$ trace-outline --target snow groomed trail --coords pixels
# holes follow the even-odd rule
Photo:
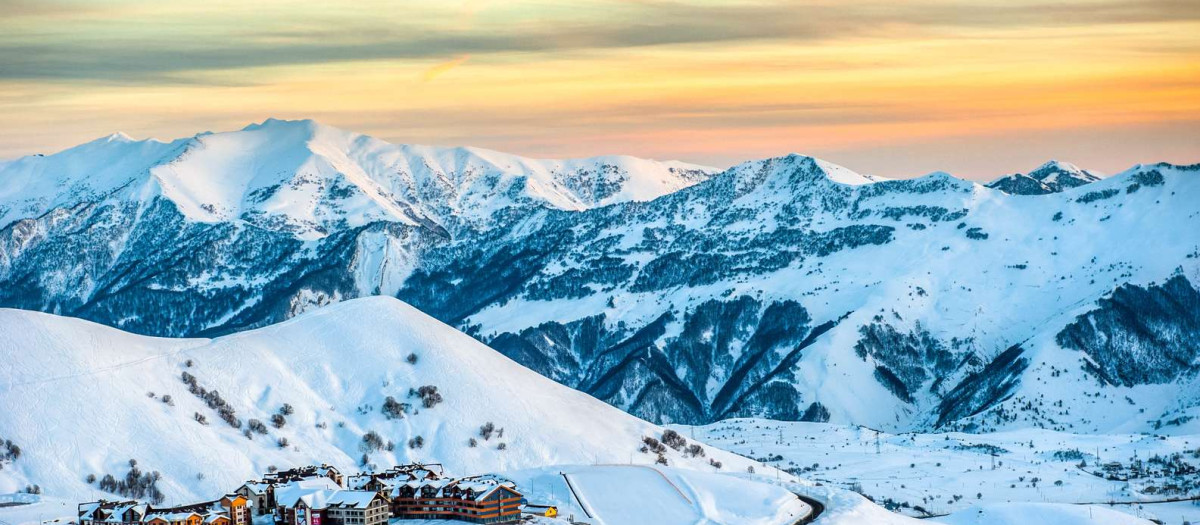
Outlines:
[[[598,466],[567,473],[568,481],[574,488],[582,506],[602,525],[620,525],[634,523],[652,523],[666,525],[690,525],[702,522],[704,517],[676,486],[655,469],[642,466]]]
[[[609,464],[574,468],[561,473],[579,509],[598,525],[697,525],[720,524],[761,525],[800,525],[809,523],[818,516],[823,506],[773,485],[713,472],[705,473],[642,465]]]

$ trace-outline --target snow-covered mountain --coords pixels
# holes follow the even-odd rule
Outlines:
[[[0,371],[0,435],[23,449],[18,459],[0,462],[0,493],[14,492],[34,483],[55,497],[84,499],[101,492],[86,476],[126,478],[132,458],[142,473],[160,472],[157,488],[171,501],[187,501],[223,493],[276,468],[327,462],[350,474],[363,469],[362,457],[382,467],[415,461],[441,462],[449,472],[462,475],[569,464],[617,463],[654,464],[656,454],[639,452],[643,436],[661,436],[662,429],[531,372],[467,336],[394,299],[377,297],[344,302],[271,327],[213,339],[165,339],[134,335],[85,321],[20,310],[0,309],[0,352],[6,364]],[[751,464],[770,476],[774,471],[745,458],[706,446],[706,457],[692,457],[667,446],[664,453],[671,466],[712,472],[745,471]],[[481,427],[491,422],[497,430],[488,438],[481,437]],[[425,392],[410,393],[428,386],[436,387],[437,400]],[[710,460],[723,462],[723,469],[713,469]]]
[[[232,133],[205,133],[171,142],[137,141],[119,133],[52,155],[26,157],[0,166],[4,187],[0,189],[0,224],[43,215],[55,209],[80,203],[120,205],[159,197],[171,203],[186,220],[210,224],[238,221],[263,230],[287,233],[307,241],[380,220],[453,233],[465,228],[487,228],[536,208],[579,210],[620,202],[652,199],[708,178],[718,170],[677,162],[659,162],[623,156],[565,160],[530,159],[477,148],[446,148],[392,144],[310,121],[269,120]]]
[[[400,152],[413,150],[304,122],[270,122],[246,130],[163,144],[105,140],[44,158],[25,158],[1,167],[0,304],[90,319],[141,334],[201,336],[229,333],[281,321],[315,306],[366,295],[391,295],[470,333],[528,368],[656,422],[707,422],[738,416],[858,423],[887,429],[1043,426],[1080,432],[1186,427],[1196,413],[1200,300],[1200,166],[1144,165],[1070,189],[1076,168],[1054,162],[1030,175],[1062,190],[1034,197],[1018,196],[939,173],[909,180],[880,180],[798,154],[744,163],[711,177],[701,168],[630,161],[612,170],[623,184],[593,193],[582,192],[609,168],[545,168],[578,164],[523,160],[452,162],[434,154],[413,162]],[[453,159],[476,150],[439,150]]]
[[[1081,169],[1072,164],[1058,161],[1050,161],[1028,174],[1015,174],[1002,177],[986,185],[1013,195],[1039,195],[1059,192],[1101,180],[1102,176],[1094,172]]]

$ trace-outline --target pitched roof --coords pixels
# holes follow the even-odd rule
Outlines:
[[[377,493],[372,491],[348,490],[298,489],[285,492],[281,496],[278,492],[276,498],[278,504],[287,507],[293,507],[301,503],[310,508],[317,509],[323,509],[333,507],[366,509],[373,500],[379,497]]]

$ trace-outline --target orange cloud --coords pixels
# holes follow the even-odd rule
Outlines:
[[[440,63],[425,71],[423,75],[423,81],[430,82],[443,74],[463,64],[470,58],[469,54],[444,62]]]

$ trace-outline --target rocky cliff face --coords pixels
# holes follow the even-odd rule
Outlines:
[[[0,304],[86,318],[139,333],[174,336],[223,334],[281,321],[311,308],[363,295],[394,295],[476,337],[531,369],[642,417],[661,422],[704,422],[737,416],[854,422],[891,429],[951,425],[960,420],[1010,421],[992,411],[1023,399],[1027,377],[1082,352],[1117,386],[1187,382],[1196,370],[1181,364],[1194,349],[1175,340],[1193,334],[1179,312],[1197,315],[1196,303],[1175,284],[1149,286],[1200,267],[1200,179],[1194,166],[1153,165],[1035,198],[1019,198],[941,173],[910,180],[877,181],[809,157],[795,155],[745,163],[715,175],[687,165],[615,157],[580,161],[536,161],[475,150],[423,150],[392,145],[308,123],[269,123],[240,132],[156,145],[115,140],[54,156],[4,164],[0,179],[17,181],[0,204]],[[1120,375],[1122,363],[1148,363],[1144,375]],[[1066,184],[1064,174],[1048,171],[1037,180]],[[1158,309],[1141,317],[1144,303]]]

